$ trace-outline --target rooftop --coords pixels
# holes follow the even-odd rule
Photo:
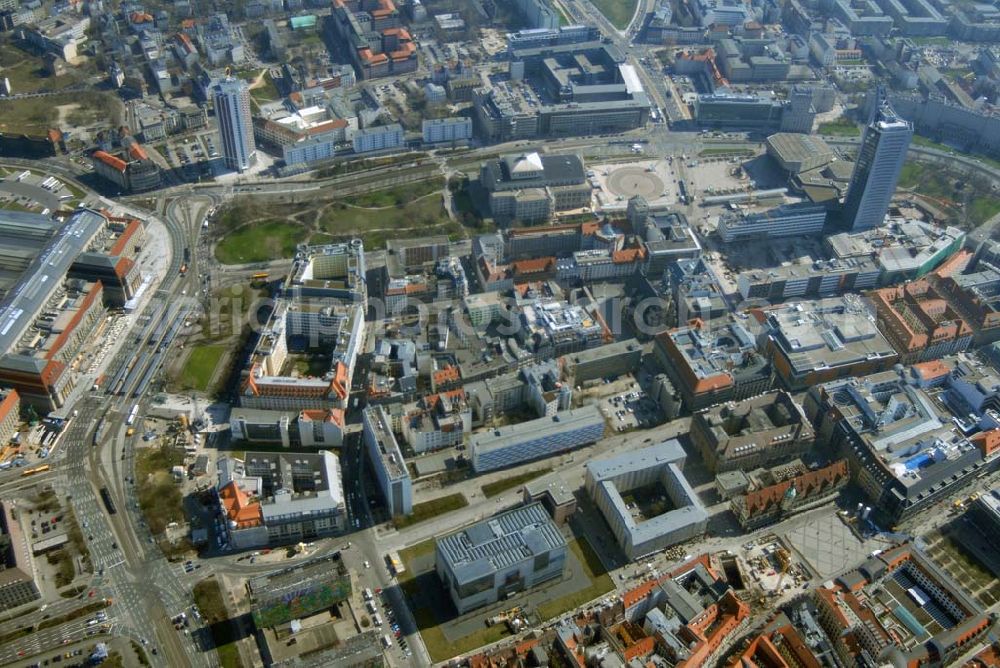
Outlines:
[[[437,550],[439,558],[444,559],[459,582],[470,582],[506,569],[526,560],[559,548],[565,548],[566,541],[540,502],[501,513],[453,533],[437,539]]]
[[[770,328],[772,340],[788,359],[796,375],[803,374],[811,370],[837,367],[894,356],[894,349],[876,327],[873,315],[869,313],[857,295],[848,294],[843,297],[797,302],[764,309],[765,324]]]
[[[593,404],[579,408],[561,411],[554,415],[516,424],[491,429],[471,435],[470,448],[481,453],[503,449],[522,442],[526,438],[542,439],[560,434],[562,432],[594,424],[603,424],[604,420],[599,408]]]

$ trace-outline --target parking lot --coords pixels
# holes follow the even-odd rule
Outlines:
[[[619,393],[602,400],[600,405],[602,412],[616,431],[623,432],[632,429],[646,427],[655,425],[658,420],[659,410],[655,402],[647,396],[643,390],[637,387],[628,391]]]

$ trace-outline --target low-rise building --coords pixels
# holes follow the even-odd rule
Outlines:
[[[684,477],[682,471],[686,456],[680,443],[676,439],[602,460],[592,460],[586,464],[586,490],[610,526],[613,534],[626,557],[633,560],[667,547],[703,535],[707,527],[708,513],[695,492]]]
[[[278,627],[328,609],[350,597],[352,590],[350,574],[338,554],[316,558],[248,579],[247,590],[250,598],[251,614],[256,628],[261,631]]]
[[[566,541],[540,502],[501,513],[436,540],[435,556],[436,572],[449,594],[459,614],[505,599],[509,596],[562,576],[568,550]]]
[[[530,481],[523,486],[522,491],[523,503],[527,505],[538,502],[542,504],[548,512],[557,526],[562,526],[577,511],[577,500],[573,490],[559,472],[553,472]]]
[[[605,433],[606,425],[600,410],[595,406],[585,406],[581,408],[560,411],[554,415],[513,425],[494,428],[473,435],[470,441],[471,463],[473,470],[478,473],[512,466],[577,448],[600,440]]]
[[[807,452],[815,442],[815,433],[801,406],[785,390],[763,394],[740,401],[717,405],[697,413],[692,417],[691,442],[700,452],[707,468],[714,473],[738,469],[743,470],[791,461]]]
[[[747,531],[752,531],[780,521],[796,513],[830,502],[850,480],[848,462],[842,459],[827,466],[807,471],[801,464],[790,471],[782,470],[790,467],[752,473],[750,477],[751,484],[745,492],[737,495],[731,500],[730,508],[742,528]]]

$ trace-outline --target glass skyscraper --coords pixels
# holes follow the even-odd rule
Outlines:
[[[235,78],[227,77],[214,85],[212,89],[216,116],[218,120],[220,137],[222,144],[222,152],[227,168],[240,172],[247,170],[255,161],[256,153],[250,106],[249,86],[245,81]]]
[[[865,128],[842,212],[843,219],[850,230],[864,230],[876,227],[883,223],[904,163],[913,133],[912,124],[898,116],[880,93],[871,120]]]

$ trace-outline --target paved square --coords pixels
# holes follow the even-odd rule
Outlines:
[[[872,541],[861,541],[837,515],[818,518],[788,531],[784,535],[788,542],[820,577],[825,578],[838,574],[857,565],[882,544]]]

